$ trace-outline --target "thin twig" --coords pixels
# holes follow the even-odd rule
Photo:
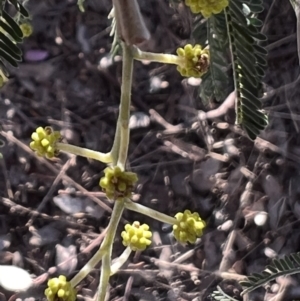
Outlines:
[[[7,207],[9,207],[12,213],[16,213],[20,212],[21,215],[25,213],[28,214],[34,214],[34,216],[43,218],[44,220],[53,221],[59,221],[71,226],[75,228],[79,228],[87,230],[92,229],[94,227],[69,221],[68,219],[63,217],[57,216],[50,216],[44,213],[41,213],[25,207],[19,204],[18,204],[7,198],[2,197],[1,199],[0,197],[0,203]]]
[[[35,154],[29,147],[13,136],[1,130],[0,134],[8,140],[16,144],[17,145],[37,160],[39,161],[39,163],[43,164],[51,171],[55,174],[59,174],[59,170],[47,160],[43,158],[39,157],[38,158]],[[63,175],[62,178],[70,183],[75,186],[75,188],[85,193],[88,193],[88,190],[87,190],[71,178],[66,175]],[[90,198],[101,207],[105,210],[110,213],[112,212],[112,209],[99,199],[95,197],[92,195],[90,195]]]
[[[72,156],[64,165],[55,179],[47,193],[44,197],[42,201],[39,205],[37,209],[31,213],[31,217],[27,223],[26,226],[28,226],[28,227],[32,225],[34,220],[38,213],[42,211],[48,201],[51,197],[57,187],[63,176],[71,165],[74,163],[75,157],[76,156]]]
[[[0,162],[2,166],[3,173],[5,180],[7,193],[8,197],[12,200],[14,198],[12,189],[9,178],[7,169],[5,161],[5,158],[3,157],[1,158],[0,156]]]

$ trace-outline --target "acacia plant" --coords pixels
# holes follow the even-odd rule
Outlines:
[[[195,44],[189,44],[177,49],[177,55],[168,54],[148,53],[140,50],[137,45],[150,37],[136,1],[113,0],[113,9],[111,14],[113,18],[112,27],[114,35],[114,46],[120,45],[123,53],[123,65],[122,84],[119,115],[117,122],[114,142],[111,151],[105,154],[63,143],[60,133],[49,127],[43,128],[39,127],[32,135],[31,148],[40,156],[51,158],[58,155],[60,151],[74,154],[98,160],[108,165],[99,184],[109,199],[115,202],[110,222],[107,229],[107,234],[98,251],[76,275],[69,282],[64,275],[48,280],[48,288],[44,291],[49,301],[59,300],[72,301],[76,299],[76,286],[102,259],[101,275],[97,300],[104,300],[110,276],[116,272],[128,258],[132,251],[141,251],[151,244],[151,232],[148,225],[136,222],[126,225],[121,235],[125,249],[122,255],[111,264],[112,249],[116,230],[124,209],[136,211],[166,223],[173,225],[173,234],[180,243],[194,243],[203,233],[205,223],[196,212],[192,214],[188,209],[171,217],[131,201],[130,197],[138,178],[136,174],[126,170],[127,155],[130,135],[128,128],[133,60],[144,60],[177,65],[177,69],[183,77],[202,77],[200,96],[202,101],[207,102],[214,99],[220,102],[227,98],[234,99],[236,115],[236,124],[244,130],[250,139],[254,140],[259,133],[267,124],[267,117],[261,109],[260,98],[263,92],[262,81],[266,64],[265,36],[260,31],[263,22],[256,17],[263,9],[263,0],[185,0],[185,4],[195,14],[196,24],[194,32]],[[0,5],[0,86],[2,87],[9,78],[9,65],[16,68],[21,60],[22,52],[17,44],[22,42],[24,38],[31,34],[32,29],[28,22],[29,15],[22,2],[17,0],[3,0]],[[240,283],[244,288],[243,295],[248,293],[264,285],[279,276],[296,274],[300,272],[300,252],[275,260],[260,273],[253,274]],[[31,284],[31,278],[26,272],[16,267],[0,266],[0,284],[8,290],[27,289]],[[216,300],[236,300],[226,294],[219,288],[211,296]],[[9,275],[24,273],[21,283],[13,284]],[[299,5],[297,1],[290,1],[299,20]],[[16,14],[10,15],[10,5],[14,7]],[[78,0],[79,8],[83,10],[83,0]]]
[[[80,271],[68,282],[63,274],[57,278],[50,279],[45,293],[49,301],[59,300],[72,301],[76,299],[76,287],[100,261],[102,261],[99,287],[97,300],[104,301],[108,285],[109,277],[117,271],[128,258],[132,251],[143,251],[151,242],[151,232],[148,225],[137,222],[126,225],[122,233],[123,243],[126,248],[121,256],[112,263],[112,251],[116,230],[122,215],[125,209],[136,211],[165,223],[173,225],[173,234],[180,243],[195,243],[196,239],[202,235],[205,224],[197,212],[192,213],[188,210],[177,213],[174,218],[133,202],[130,200],[138,175],[126,169],[127,156],[130,139],[129,122],[133,66],[134,60],[144,60],[177,65],[177,69],[183,77],[202,77],[200,95],[203,101],[214,98],[222,102],[228,95],[234,96],[236,113],[236,123],[244,129],[250,139],[254,139],[267,124],[267,117],[261,109],[262,80],[264,73],[266,51],[262,45],[266,38],[260,31],[262,23],[256,16],[263,9],[261,0],[185,0],[185,4],[198,16],[198,30],[207,30],[207,39],[202,46],[200,43],[186,45],[178,48],[176,54],[154,53],[145,52],[139,49],[137,45],[149,39],[150,35],[145,25],[136,0],[113,0],[113,8],[110,16],[113,17],[112,30],[114,37],[114,45],[120,45],[122,50],[122,79],[120,105],[113,145],[110,152],[104,153],[63,143],[60,133],[49,127],[44,128],[40,127],[32,134],[32,141],[30,146],[38,155],[50,158],[57,156],[59,152],[65,152],[97,160],[107,164],[99,184],[108,197],[114,204],[106,235],[99,249]],[[234,91],[228,91],[230,79],[233,83]]]
[[[112,30],[114,37],[114,45],[120,45],[122,50],[122,81],[119,114],[117,121],[114,141],[110,152],[104,153],[63,143],[60,133],[49,127],[44,128],[40,127],[32,134],[31,148],[40,156],[45,156],[50,159],[62,152],[66,152],[103,162],[107,164],[99,184],[106,195],[114,204],[106,235],[98,251],[74,277],[68,282],[63,274],[57,278],[50,279],[45,294],[49,301],[59,300],[72,301],[76,299],[76,287],[100,261],[102,261],[100,281],[98,291],[98,301],[104,300],[108,285],[109,277],[117,271],[128,258],[132,251],[143,251],[151,242],[151,232],[148,225],[135,222],[131,225],[127,224],[122,234],[123,243],[126,248],[121,256],[112,264],[111,256],[116,230],[124,209],[133,210],[163,222],[173,225],[173,234],[180,243],[195,243],[196,239],[202,235],[205,224],[197,212],[192,213],[188,210],[177,213],[175,217],[171,217],[131,201],[130,198],[138,178],[137,174],[127,170],[126,165],[130,135],[129,124],[132,77],[134,60],[145,60],[167,64],[177,64],[177,69],[183,77],[203,77],[199,96],[205,101],[214,98],[219,101],[223,101],[228,95],[234,99],[236,114],[236,124],[244,130],[250,139],[254,139],[266,126],[268,122],[267,115],[261,110],[262,82],[266,60],[266,51],[262,45],[266,38],[260,31],[262,23],[256,16],[263,10],[262,0],[185,0],[185,3],[197,17],[197,31],[207,31],[207,38],[201,44],[196,38],[196,44],[188,44],[183,47],[179,47],[176,54],[154,53],[145,52],[139,49],[137,45],[145,40],[149,39],[150,35],[145,25],[136,0],[114,0],[112,12],[109,16],[113,17]],[[233,83],[234,91],[228,91],[229,82]],[[17,58],[17,50],[10,44]],[[82,10],[83,1],[79,2]]]

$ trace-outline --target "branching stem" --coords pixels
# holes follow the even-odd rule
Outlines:
[[[110,275],[114,275],[128,259],[132,251],[130,247],[127,247],[119,257],[115,260],[111,266],[111,271]]]
[[[130,134],[129,127],[130,109],[131,97],[132,77],[133,69],[133,58],[129,46],[123,43],[122,45],[123,53],[123,61],[122,80],[121,93],[120,108],[118,120],[120,140],[117,165],[124,171],[127,158],[129,143],[129,138]]]
[[[92,270],[101,260],[105,256],[110,252],[115,236],[116,230],[122,215],[124,208],[124,201],[116,201],[113,210],[111,217],[110,224],[109,222],[107,233],[99,249],[95,254],[85,265],[73,278],[70,282],[73,288],[86,277]],[[108,274],[110,274],[110,263],[109,265]],[[111,256],[109,253],[109,258]]]
[[[176,223],[178,221],[173,217],[171,217],[165,214],[159,212],[155,210],[149,208],[137,203],[132,202],[130,199],[126,199],[125,204],[125,208],[133,211],[138,212],[145,215],[162,222],[165,223],[171,224],[172,225]]]
[[[147,60],[152,62],[156,62],[166,64],[172,64],[179,65],[184,63],[184,59],[183,58],[176,55],[160,53],[143,52],[138,48],[136,46],[132,46],[131,49],[132,54],[134,59],[142,61],[143,60]]]
[[[70,282],[72,287],[74,287],[84,279],[94,268],[101,260],[105,252],[105,250],[104,249],[100,247],[99,249],[94,255],[85,265],[71,280]]]
[[[100,281],[98,289],[98,294],[97,301],[104,301],[110,275],[111,271],[111,258],[112,248],[117,228],[119,224],[124,208],[124,200],[116,201],[113,210],[110,221],[108,227],[107,234],[104,239],[101,245],[100,249],[103,249],[105,253],[103,256],[102,261],[101,274]]]
[[[56,143],[56,145],[57,149],[63,152],[72,154],[84,157],[91,159],[94,159],[100,161],[104,163],[110,163],[112,162],[112,158],[111,153],[103,153],[84,148],[78,147],[73,145],[62,143],[58,142],[60,143]]]

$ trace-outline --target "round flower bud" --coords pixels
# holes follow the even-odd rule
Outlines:
[[[177,241],[184,243],[188,242],[191,243],[195,243],[195,242],[197,238],[202,236],[204,227],[206,226],[206,224],[200,217],[198,213],[191,213],[191,211],[185,209],[184,213],[177,213],[175,216],[177,223],[173,225],[173,233]]]
[[[138,179],[136,174],[131,172],[122,171],[120,167],[117,166],[113,167],[107,167],[104,171],[104,177],[101,178],[99,184],[106,194],[109,199],[117,200],[122,199],[126,197],[131,197],[134,186]]]
[[[177,69],[183,77],[195,77],[199,78],[207,72],[210,64],[209,51],[208,49],[202,49],[201,45],[196,44],[194,47],[190,44],[186,44],[183,48],[177,48],[177,55],[182,58],[182,62],[177,66]]]
[[[47,284],[48,286],[45,291],[45,295],[48,301],[75,301],[77,297],[75,289],[71,287],[71,283],[67,281],[65,276],[62,275],[57,278],[53,278],[49,280]]]
[[[125,225],[125,229],[126,230],[121,233],[121,237],[123,238],[123,245],[127,247],[128,246],[134,251],[143,251],[148,246],[152,243],[151,242],[150,238],[152,237],[152,233],[153,232],[149,231],[149,226],[146,224],[140,225],[140,223],[136,221],[132,225],[128,224]]]
[[[31,35],[33,31],[33,27],[28,23],[22,23],[20,26],[21,30],[23,34],[23,38],[24,36],[25,38],[31,36]]]
[[[53,131],[51,127],[44,127],[46,128],[38,127],[34,133],[32,133],[31,137],[33,141],[30,144],[31,149],[32,149],[36,152],[38,156],[45,156],[48,158],[52,158],[57,155],[58,151],[56,148],[55,144],[59,141],[60,141],[61,137],[60,133],[57,131]]]
[[[216,14],[220,13],[223,9],[229,5],[229,4],[228,0],[185,0],[185,4],[190,7],[191,11],[196,14],[201,13],[205,18],[209,18],[212,14]]]

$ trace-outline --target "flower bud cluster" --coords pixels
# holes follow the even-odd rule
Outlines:
[[[140,223],[136,221],[132,225],[128,224],[125,225],[125,231],[122,232],[121,235],[123,239],[123,245],[127,247],[128,246],[134,251],[143,251],[148,246],[152,243],[151,242],[150,238],[152,237],[152,233],[153,232],[149,231],[149,226],[146,224],[140,225]]]
[[[45,156],[48,158],[52,158],[57,155],[58,151],[56,148],[56,143],[60,141],[61,140],[61,136],[59,132],[57,131],[52,131],[54,130],[50,127],[38,127],[34,133],[32,133],[31,137],[33,141],[30,144],[31,149],[32,149],[36,152],[38,156]]]
[[[116,166],[114,167],[107,167],[104,171],[105,176],[101,178],[99,183],[101,187],[105,192],[108,198],[114,200],[122,199],[126,197],[131,197],[134,186],[138,179],[136,173],[130,172],[122,171],[120,167]]]
[[[184,213],[180,212],[175,215],[175,217],[177,221],[177,223],[173,225],[173,233],[178,242],[184,243],[188,242],[191,243],[195,243],[195,242],[197,238],[202,236],[204,227],[206,226],[206,224],[200,217],[198,213],[193,213],[192,214],[190,210],[185,210]]]
[[[65,276],[62,275],[57,278],[53,278],[49,280],[47,284],[49,286],[48,287],[45,291],[45,297],[46,295],[48,301],[75,301],[77,297],[76,291],[73,287],[72,289],[70,282],[67,281]]]
[[[183,48],[177,48],[177,55],[182,59],[182,63],[177,66],[177,69],[183,77],[196,77],[198,78],[205,74],[208,71],[210,63],[209,54],[209,49],[202,49],[201,45],[196,44],[194,47],[190,44],[186,44]]]
[[[196,14],[201,13],[205,18],[209,18],[212,14],[217,14],[221,12],[224,8],[228,6],[228,0],[185,0],[185,4],[190,7],[191,11]]]
[[[23,37],[26,38],[32,35],[33,31],[33,29],[32,25],[26,22],[24,24],[23,22],[20,26],[21,30],[23,34]]]

